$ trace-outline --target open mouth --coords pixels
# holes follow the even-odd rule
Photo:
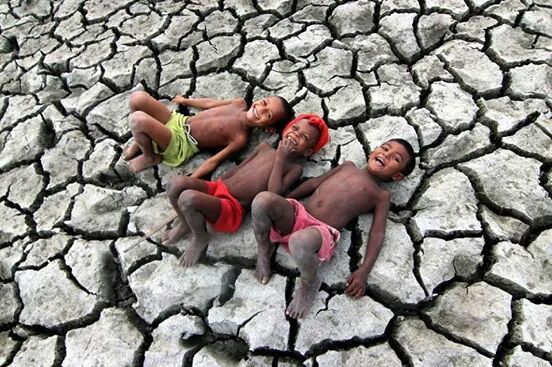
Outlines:
[[[376,157],[375,160],[381,167],[385,166],[385,164],[384,160],[380,157]]]
[[[259,119],[259,115],[255,106],[253,106],[253,112],[256,119]]]

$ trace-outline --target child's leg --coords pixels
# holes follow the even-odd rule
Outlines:
[[[186,222],[192,235],[191,241],[186,250],[179,260],[181,265],[186,266],[194,265],[199,259],[201,255],[207,247],[209,239],[205,225],[205,221],[214,222],[217,220],[220,214],[221,206],[220,199],[202,192],[191,190],[185,190],[179,197],[178,202],[179,210],[184,216]]]
[[[178,203],[179,196],[186,190],[193,190],[205,193],[207,192],[207,184],[205,180],[194,178],[187,176],[176,176],[169,179],[167,186],[167,195],[172,206],[179,216],[179,223],[175,225],[169,230],[165,232],[162,239],[162,243],[165,245],[169,245],[175,243],[187,233],[189,232],[189,228],[184,217],[184,216],[180,210]]]
[[[255,236],[258,246],[258,252],[255,276],[263,285],[269,281],[271,273],[271,259],[275,249],[269,238],[270,229],[273,225],[279,232],[284,234],[288,233],[292,230],[294,222],[294,207],[289,201],[276,194],[266,191],[258,194],[252,202],[252,217]]]
[[[144,112],[160,122],[165,124],[169,120],[171,116],[171,110],[164,104],[151,96],[147,92],[141,91],[137,91],[132,93],[129,99],[129,105],[131,112],[140,111]]]
[[[156,143],[161,150],[166,149],[170,142],[171,138],[171,131],[165,125],[146,113],[141,111],[136,111],[131,114],[130,119],[130,127],[136,143],[139,147],[143,154],[135,158],[130,161],[130,169],[134,172],[139,172],[145,169],[160,163],[161,157],[154,153],[153,149],[152,140]]]
[[[146,92],[142,91],[138,91],[132,93],[129,99],[129,105],[131,112],[141,111],[145,113],[161,123],[166,124],[171,116],[171,112],[163,103],[152,97]],[[123,158],[126,160],[133,158],[140,153],[140,146],[134,141],[128,147],[123,154]]]
[[[319,231],[315,228],[306,228],[296,232],[290,237],[289,245],[290,251],[300,271],[300,285],[295,294],[286,311],[287,315],[293,318],[301,318],[305,316],[311,307],[315,297],[319,290],[321,283],[318,272],[320,261],[317,253],[322,245],[322,237]]]

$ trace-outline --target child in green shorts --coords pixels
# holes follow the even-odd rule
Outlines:
[[[293,111],[285,99],[278,96],[270,96],[254,102],[249,107],[244,99],[221,100],[209,99],[190,99],[178,95],[172,100],[175,103],[203,110],[196,115],[187,116],[175,111],[171,111],[162,103],[142,90],[131,94],[129,103],[131,111],[129,124],[134,140],[124,153],[123,158],[129,161],[131,171],[139,172],[162,162],[170,166],[179,166],[200,150],[207,149],[219,149],[219,151],[200,165],[191,176],[197,178],[210,174],[222,161],[246,146],[253,127],[265,128],[285,123],[293,118]]]

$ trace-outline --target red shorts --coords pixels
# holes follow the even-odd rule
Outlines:
[[[207,193],[220,199],[221,207],[219,216],[215,222],[209,222],[217,232],[224,232],[233,233],[237,231],[242,223],[244,211],[242,206],[239,201],[230,194],[226,185],[222,180],[207,182]]]
[[[322,239],[322,243],[318,253],[319,261],[327,261],[332,257],[335,251],[335,247],[340,237],[340,232],[333,227],[317,219],[309,214],[301,203],[294,199],[286,199],[294,206],[295,214],[295,221],[292,229],[290,233],[286,235],[281,235],[273,226],[270,230],[270,240],[274,243],[280,243],[285,250],[289,252],[288,242],[290,237],[293,233],[306,228],[315,228],[320,232]]]

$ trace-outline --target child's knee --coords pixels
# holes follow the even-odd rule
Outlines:
[[[266,213],[270,207],[274,197],[274,194],[268,191],[264,191],[256,195],[251,205],[252,216],[257,216],[255,215]]]
[[[294,257],[298,257],[309,256],[315,253],[317,253],[320,248],[322,239],[317,229],[313,228],[308,228],[296,232],[291,235],[288,243],[289,249],[291,253]]]
[[[178,197],[186,187],[185,182],[187,178],[187,176],[173,176],[168,179],[166,187],[167,195],[170,199],[177,199]]]
[[[178,204],[179,208],[184,209],[192,209],[196,207],[197,206],[197,202],[199,198],[198,192],[193,190],[184,190],[178,197]]]
[[[139,111],[135,111],[130,114],[129,120],[129,124],[131,131],[136,132],[141,131],[143,128],[144,122],[147,115],[145,112]]]
[[[131,111],[136,111],[141,109],[147,101],[148,100],[150,96],[147,92],[143,91],[136,91],[131,94],[129,98],[129,106]]]

